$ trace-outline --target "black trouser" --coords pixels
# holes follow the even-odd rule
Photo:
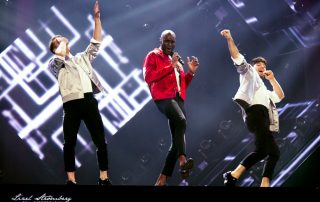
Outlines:
[[[97,148],[97,153],[98,165],[100,170],[105,171],[108,169],[108,160],[107,145],[105,141],[105,137],[103,123],[99,112],[97,100],[94,97],[92,93],[85,93],[84,99],[80,99],[69,101],[63,104],[64,114],[63,125],[64,141],[64,145],[63,149],[64,153],[64,157],[65,171],[70,172],[75,171],[75,148],[77,139],[77,135],[80,125],[82,119],[90,133],[92,139],[94,143]]]
[[[177,160],[180,155],[185,155],[185,140],[186,120],[186,116],[184,106],[184,102],[178,94],[175,98],[155,101],[156,104],[160,111],[168,118],[169,126],[172,138],[171,146],[170,146],[162,172],[165,176],[172,176],[173,171]]]
[[[271,179],[277,162],[279,158],[280,154],[279,148],[274,139],[273,134],[269,129],[269,122],[270,124],[268,110],[265,106],[261,105],[253,105],[246,110],[247,117],[246,118],[246,124],[249,131],[255,135],[255,144],[256,148],[255,151],[246,156],[241,163],[247,170],[252,166],[266,157],[265,163],[262,176]]]

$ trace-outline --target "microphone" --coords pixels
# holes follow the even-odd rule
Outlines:
[[[180,56],[178,56],[178,60],[183,66],[184,64],[184,62]],[[174,52],[171,52],[170,55],[173,56]]]
[[[184,65],[184,61],[180,58],[182,57],[179,57],[178,60],[182,65]]]

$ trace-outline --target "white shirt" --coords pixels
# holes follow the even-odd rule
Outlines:
[[[178,92],[180,93],[180,73],[177,68],[174,68],[175,76],[176,76],[176,80],[178,88]],[[172,61],[172,58],[169,54],[169,57]],[[182,68],[182,67],[178,62],[179,67]]]
[[[77,65],[78,70],[82,86],[83,90],[84,93],[93,92],[92,87],[91,81],[88,75],[92,74],[91,73],[89,69],[85,67],[81,67]]]
[[[70,54],[65,58],[64,58],[60,56],[55,56],[63,60],[67,63],[69,63],[69,62],[76,66],[78,70],[81,82],[81,86],[82,86],[83,93],[93,92],[91,81],[88,75],[92,74],[88,68],[77,65],[76,61],[75,63],[75,58],[72,54],[68,53]]]
[[[281,100],[275,91],[271,91],[267,89],[263,81],[257,72],[254,67],[247,63],[243,55],[239,54],[241,55],[237,58],[231,58],[235,64],[238,72],[240,75],[239,79],[240,85],[238,90],[233,99],[240,99],[246,101],[250,105],[260,104],[265,106],[269,110],[270,126],[270,131],[279,131],[279,126],[278,113],[275,104],[281,101]]]

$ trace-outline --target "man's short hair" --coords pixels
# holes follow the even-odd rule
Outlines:
[[[61,37],[61,35],[54,35],[49,42],[49,50],[54,54],[56,53],[54,52],[57,47],[54,47],[54,41],[57,37]]]
[[[176,38],[176,34],[171,30],[164,30],[161,34],[160,38],[160,42],[162,42],[165,35],[170,34],[175,38]]]
[[[265,64],[267,67],[267,60],[264,58],[260,56],[259,57],[253,58],[251,61],[251,65],[255,65],[257,63],[261,62]]]

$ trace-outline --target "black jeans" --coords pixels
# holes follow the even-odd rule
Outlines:
[[[108,160],[107,145],[105,141],[105,137],[103,123],[99,112],[97,100],[94,97],[92,93],[85,93],[84,99],[80,99],[69,101],[63,104],[64,114],[63,125],[64,141],[64,145],[63,149],[64,153],[64,157],[65,171],[70,172],[75,171],[75,148],[77,139],[77,135],[80,125],[82,119],[90,133],[92,139],[94,143],[97,148],[97,156],[99,169],[102,171],[106,171],[108,168]]]
[[[273,133],[269,129],[269,122],[270,124],[268,110],[265,106],[261,105],[253,105],[246,110],[247,117],[246,118],[246,124],[249,131],[255,135],[255,144],[256,148],[255,151],[246,156],[241,163],[247,170],[252,166],[266,157],[263,171],[262,176],[271,179],[277,162],[279,159],[280,153],[279,148],[274,139]]]
[[[169,126],[171,134],[171,145],[168,152],[164,166],[161,173],[167,176],[172,176],[173,171],[177,160],[180,155],[185,155],[185,144],[186,119],[186,115],[184,107],[184,102],[178,94],[175,98],[161,100],[155,101],[156,104],[159,109],[168,119]]]

